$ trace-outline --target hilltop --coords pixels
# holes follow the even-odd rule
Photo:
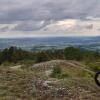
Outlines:
[[[53,61],[49,61],[32,65],[33,66],[18,65],[14,66],[10,66],[5,68],[2,66],[0,69],[0,99],[3,100],[56,100],[54,99],[59,100],[99,100],[100,94],[100,90],[96,85],[93,78],[94,74],[94,72],[86,68],[88,67],[79,62],[71,60],[51,60]],[[55,66],[59,66],[60,67],[62,71],[63,77],[58,77],[60,76],[54,77],[52,77],[51,74]]]
[[[22,50],[15,47],[10,47],[0,51],[0,100],[99,100],[100,94],[100,90],[98,86],[96,84],[94,80],[94,76],[96,71],[100,70],[100,53],[96,51],[91,51],[83,49],[71,47],[68,47],[62,50],[52,50],[37,52],[31,52]]]

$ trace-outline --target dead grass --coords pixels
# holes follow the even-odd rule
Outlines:
[[[100,91],[99,87],[97,87],[94,81],[93,77],[89,76],[90,77],[86,77],[91,74],[85,71],[87,70],[83,70],[82,66],[78,66],[80,65],[78,63],[77,66],[71,61],[67,62],[66,61],[59,63],[59,65],[62,68],[63,72],[67,72],[70,76],[63,79],[51,78],[51,77],[46,75],[44,72],[53,69],[50,66],[46,68],[46,65],[44,64],[45,65],[45,69],[41,66],[36,68],[32,68],[30,67],[29,69],[25,68],[20,70],[12,70],[11,68],[3,67],[0,68],[0,100],[99,100],[100,95]],[[52,62],[48,62],[51,63],[52,66]],[[86,74],[83,73],[85,72]]]

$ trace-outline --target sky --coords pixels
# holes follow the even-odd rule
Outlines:
[[[0,38],[5,37],[35,37],[54,36],[99,36],[100,34],[100,0],[0,0]]]

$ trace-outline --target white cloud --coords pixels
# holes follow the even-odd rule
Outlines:
[[[11,31],[18,25],[16,24],[0,24],[0,31],[2,32],[3,31],[8,32],[6,31]]]

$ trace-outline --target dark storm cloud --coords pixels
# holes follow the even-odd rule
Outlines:
[[[54,21],[68,19],[78,19],[82,20],[89,16],[100,17],[100,0],[27,0],[29,1],[21,0],[0,0],[0,24],[18,23],[18,25],[14,30],[28,31],[33,30],[37,30],[43,27],[47,24],[52,20]],[[38,24],[42,21],[44,21],[45,25],[44,23],[43,26],[42,26]],[[34,24],[34,21],[38,21],[36,22]],[[20,24],[17,22],[21,22]]]
[[[21,9],[16,9],[18,10],[13,10],[12,12],[12,10],[1,15],[0,18],[0,23],[6,23],[4,24],[8,23],[12,23],[18,21],[24,21],[32,19],[32,16],[30,10],[26,9],[27,10],[23,9],[19,10]]]

